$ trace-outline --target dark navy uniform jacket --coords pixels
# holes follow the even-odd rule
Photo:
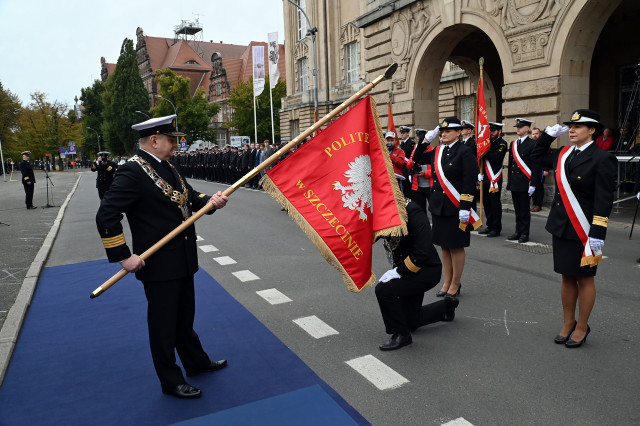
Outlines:
[[[109,189],[113,181],[117,166],[113,161],[109,160],[104,164],[101,162],[97,164],[94,162],[91,166],[91,170],[98,173],[96,180],[96,188],[101,189]]]
[[[597,147],[596,143],[592,144],[570,161],[565,161],[565,170],[570,187],[587,219],[590,224],[589,237],[605,239],[609,216],[613,206],[614,195],[617,170],[617,160],[614,155]],[[554,197],[546,226],[547,231],[558,237],[578,240],[579,239],[571,223],[556,182]],[[550,145],[556,139],[543,132],[537,142],[536,146],[531,155],[534,165],[533,173],[540,174],[545,166],[557,170],[560,149],[550,150]]]
[[[479,171],[474,152],[459,141],[449,149],[448,155],[443,152],[442,157],[442,171],[451,184],[452,184],[461,196],[459,207],[455,206],[445,193],[435,171],[435,165],[437,158],[434,150],[432,162],[433,180],[433,184],[429,206],[429,211],[433,214],[440,216],[449,216],[458,215],[459,210],[470,210],[473,206],[473,199],[476,188],[476,182]]]
[[[491,166],[493,172],[498,173],[503,166],[504,158],[507,152],[507,143],[503,138],[498,138],[491,142],[490,147],[483,159],[488,161]],[[487,177],[484,180],[490,184],[488,174],[485,169],[484,175]],[[501,176],[499,180],[500,181],[504,178]]]
[[[138,163],[130,161],[119,167],[112,185],[102,201],[96,216],[96,223],[110,262],[119,262],[131,256],[131,252],[125,241],[122,225],[123,213],[127,216],[133,240],[133,251],[138,256],[182,223],[184,219],[179,205],[163,194]],[[195,227],[193,224],[145,261],[146,265],[135,274],[140,281],[161,281],[182,278],[195,273],[198,269],[198,262]],[[168,182],[177,190],[181,190],[181,185],[177,175],[181,175],[188,190],[187,204],[190,212],[204,207],[210,197],[196,191],[188,184],[178,168],[173,169],[174,174],[143,150],[138,150],[137,155],[145,159],[164,180]]]
[[[36,183],[36,182],[32,167],[29,161],[23,159],[20,163],[20,169],[22,177],[22,182],[24,186],[28,183],[26,182],[31,182],[32,185]]]
[[[528,191],[530,184],[530,180],[519,167],[513,155],[512,146],[517,141],[517,137],[509,146],[508,177],[507,190],[514,191]],[[531,171],[531,154],[537,142],[528,136],[521,140],[521,141],[517,148],[517,150],[521,158]],[[538,175],[532,173],[532,176],[540,176]]]

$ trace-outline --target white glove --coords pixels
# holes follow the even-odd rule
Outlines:
[[[385,283],[393,279],[397,279],[401,277],[400,276],[397,271],[397,267],[389,270],[383,274],[379,281]]]
[[[432,130],[427,132],[425,136],[425,139],[430,142],[431,142],[439,135],[440,127],[438,126]]]
[[[569,131],[569,127],[564,125],[557,124],[553,126],[549,126],[545,129],[545,133],[552,137],[557,137]]]
[[[595,238],[589,237],[589,242],[590,246],[594,252],[599,253],[602,249],[604,245],[604,240]]]
[[[478,182],[482,182],[483,180],[483,176],[482,174],[478,174]]]
[[[639,201],[640,199],[640,192],[638,192],[637,197]]]
[[[465,223],[469,222],[470,215],[470,211],[468,210],[460,210],[459,213],[459,219],[461,223]]]
[[[532,186],[530,186],[528,190],[528,194],[530,198],[531,197],[535,191],[536,189],[536,187]]]

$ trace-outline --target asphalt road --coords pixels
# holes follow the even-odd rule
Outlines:
[[[551,342],[562,325],[559,276],[552,271],[549,234],[544,230],[544,217],[533,216],[531,238],[535,244],[525,245],[474,235],[468,251],[460,304],[455,321],[426,327],[415,332],[413,345],[391,353],[377,350],[386,337],[373,289],[356,294],[347,291],[339,273],[327,264],[312,244],[274,200],[263,192],[241,189],[235,192],[226,208],[198,221],[199,246],[214,246],[216,251],[199,251],[200,265],[319,375],[373,424],[439,425],[452,421],[465,425],[461,418],[474,425],[554,424],[609,425],[640,424],[638,361],[640,331],[637,307],[638,264],[634,261],[640,254],[638,239],[628,241],[629,217],[612,218],[604,250],[607,260],[600,266],[596,280],[598,296],[590,323],[592,331],[585,346],[573,351]],[[47,266],[106,258],[93,222],[98,200],[91,173],[84,173],[67,210]],[[390,370],[375,385],[346,362],[374,357]],[[314,315],[338,333],[316,339],[293,321]],[[380,242],[375,249],[374,270],[379,277],[389,266]],[[291,301],[272,305],[256,292],[275,289]],[[209,193],[226,188],[218,184],[190,181],[197,190]],[[200,332],[204,345],[213,357],[225,358],[224,348],[209,348],[205,332]],[[513,214],[504,214],[504,237],[513,229]],[[233,274],[247,270],[258,278],[244,282]],[[436,288],[425,295],[425,304],[435,300]],[[118,292],[118,283],[107,292]]]

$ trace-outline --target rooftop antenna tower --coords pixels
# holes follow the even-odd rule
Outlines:
[[[204,54],[201,44],[203,41],[203,30],[199,23],[199,14],[198,17],[193,21],[181,20],[181,24],[174,26],[174,44],[181,40],[186,41],[202,58]]]

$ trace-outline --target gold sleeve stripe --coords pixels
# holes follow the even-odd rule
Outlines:
[[[111,248],[126,244],[124,234],[120,234],[120,235],[114,237],[106,238],[102,238],[102,241],[105,248]]]
[[[418,272],[421,268],[417,266],[411,261],[410,257],[406,257],[404,261],[405,266],[412,272],[414,273]]]
[[[24,177],[23,180],[27,180],[31,179],[27,176],[28,177]]]
[[[203,198],[207,195],[205,194],[201,194],[200,193],[199,198]]]
[[[593,219],[593,225],[601,226],[606,228],[608,225],[608,218],[599,216],[594,216]]]
[[[464,201],[473,202],[474,197],[473,195],[465,194],[461,194],[461,201]]]

